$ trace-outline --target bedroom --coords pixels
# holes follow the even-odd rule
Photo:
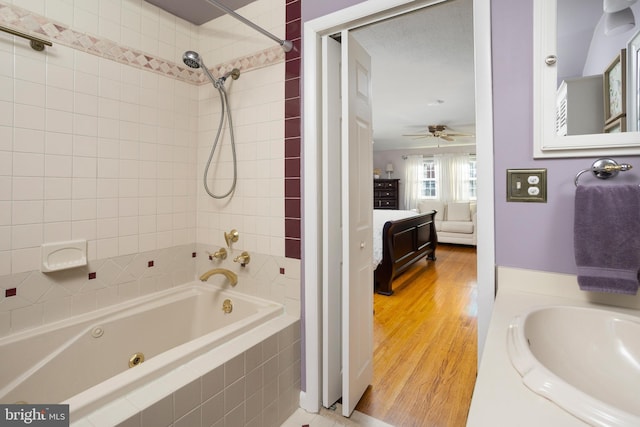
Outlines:
[[[373,154],[374,173],[381,179],[397,179],[395,210],[416,209],[421,198],[474,201],[475,197],[475,114],[472,17],[472,1],[451,1],[354,31],[355,37],[371,55],[374,135]],[[411,419],[429,420],[431,425],[464,425],[475,376],[476,352],[475,308],[476,253],[474,244],[441,244],[436,249],[436,261],[425,260],[426,254],[393,280],[394,296],[374,295],[375,316],[374,381],[356,409],[397,425],[411,425]],[[388,368],[383,361],[385,352],[403,351],[392,346],[416,344],[410,337],[386,332],[399,330],[391,322],[389,313],[409,304],[416,309],[403,312],[404,328],[418,334],[428,333],[432,344],[423,356],[408,357],[401,367]],[[468,377],[468,381],[458,378],[459,390],[454,393],[441,383],[444,364]],[[457,161],[466,164],[464,185],[453,185],[455,174],[450,168]],[[457,397],[429,415],[424,412],[429,406],[442,405],[444,392]],[[431,176],[437,183],[426,184],[424,173],[430,165],[432,173],[436,164],[441,173]],[[421,181],[407,195],[408,177],[421,173]],[[411,406],[417,390],[424,395],[431,395],[428,402]],[[432,330],[445,331],[450,335],[433,337],[433,332],[421,331],[420,324],[429,324]],[[448,328],[440,326],[433,317],[447,312]],[[444,131],[437,136],[429,132],[428,125],[446,125]],[[439,309],[430,311],[423,308],[433,305],[437,298]],[[458,349],[454,354],[445,355],[451,348]],[[459,196],[460,186],[467,196]],[[399,405],[390,412],[389,405]]]

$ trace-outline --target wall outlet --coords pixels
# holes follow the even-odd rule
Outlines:
[[[547,199],[547,169],[507,169],[507,202],[537,202],[546,203]]]

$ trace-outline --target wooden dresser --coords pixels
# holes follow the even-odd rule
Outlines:
[[[396,210],[399,209],[399,179],[374,179],[373,196],[374,208],[379,209],[392,209]]]

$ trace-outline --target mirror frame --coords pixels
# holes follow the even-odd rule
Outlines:
[[[548,65],[544,62],[548,56],[557,56],[557,0],[533,0],[533,149],[533,158],[589,157],[593,156],[638,155],[640,146],[640,134],[636,132],[627,132],[611,134],[598,134],[557,136],[556,131],[556,112],[557,68],[554,64]]]

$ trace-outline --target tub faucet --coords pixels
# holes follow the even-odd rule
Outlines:
[[[224,268],[216,268],[208,271],[201,275],[199,279],[204,282],[208,280],[212,275],[221,274],[225,276],[230,282],[233,287],[237,284],[238,280],[236,273]]]

